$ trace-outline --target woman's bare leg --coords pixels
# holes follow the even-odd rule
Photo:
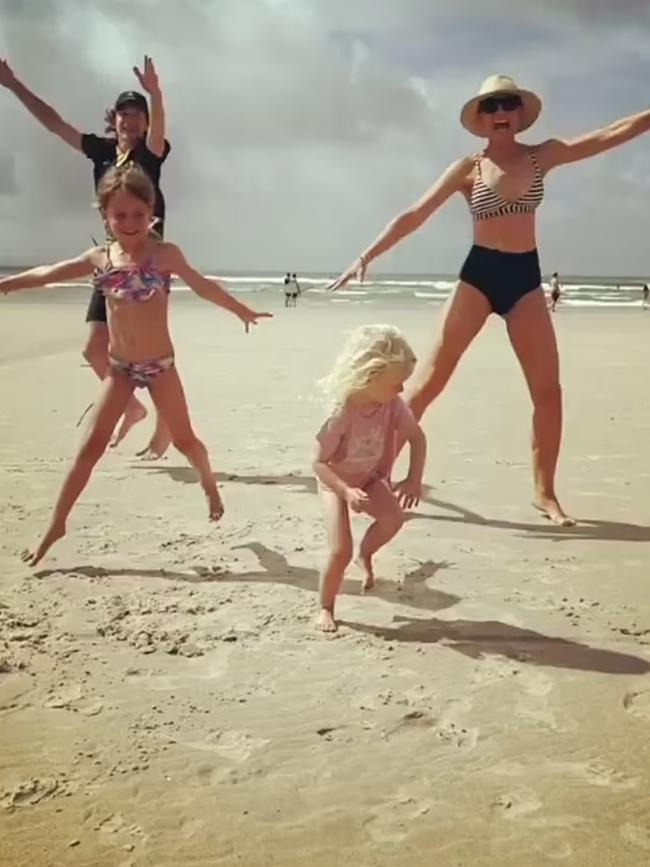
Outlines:
[[[184,455],[199,474],[200,482],[208,501],[210,520],[217,521],[222,517],[224,510],[206,448],[193,431],[183,388],[176,368],[172,367],[156,377],[149,387],[152,398],[160,416],[169,429],[174,446]]]
[[[67,475],[58,497],[50,523],[43,538],[34,552],[24,551],[21,556],[24,562],[31,566],[35,566],[55,542],[65,535],[67,519],[75,503],[87,484],[94,467],[105,451],[115,426],[122,415],[133,393],[133,386],[125,377],[109,377],[105,381],[101,397],[95,408],[91,423],[72,466]]]
[[[324,506],[326,529],[329,547],[328,558],[321,573],[319,585],[320,611],[316,623],[318,629],[325,632],[335,632],[338,628],[334,616],[335,599],[340,589],[346,569],[352,559],[353,547],[350,524],[348,505],[331,491],[321,491]]]
[[[431,353],[417,369],[413,378],[413,384],[407,388],[407,401],[416,418],[421,419],[428,406],[443,390],[464,353],[474,338],[478,334],[491,312],[491,308],[485,296],[474,287],[461,281],[443,309],[440,333]],[[404,439],[398,439],[396,452],[398,455],[404,444]]]
[[[108,330],[106,322],[96,321],[90,321],[89,326],[88,338],[81,353],[101,381],[107,377],[109,371],[108,354]],[[124,413],[122,421],[111,443],[111,447],[115,447],[124,438],[134,425],[143,420],[147,414],[147,409],[133,395]]]
[[[523,297],[505,318],[511,343],[524,373],[533,404],[532,437],[532,457],[535,493],[534,504],[543,514],[556,524],[567,526],[575,524],[575,520],[566,514],[560,505],[555,490],[555,478],[561,442],[562,428],[562,395],[560,382],[558,349],[550,314],[545,301],[543,290],[539,288]]]
[[[386,481],[380,480],[368,485],[365,489],[369,499],[363,510],[374,518],[374,522],[367,530],[361,542],[357,561],[364,572],[364,577],[362,588],[364,592],[373,589],[375,582],[372,560],[374,554],[397,534],[404,522],[404,515],[397,499]]]

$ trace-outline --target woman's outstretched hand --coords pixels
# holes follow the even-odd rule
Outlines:
[[[362,283],[365,279],[367,268],[367,262],[364,257],[360,257],[350,267],[331,283],[327,287],[327,291],[335,291],[343,287],[352,279],[356,277]]]

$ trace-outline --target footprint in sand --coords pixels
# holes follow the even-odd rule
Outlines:
[[[601,787],[614,791],[625,791],[636,788],[639,783],[639,777],[629,777],[623,772],[614,769],[596,761],[590,762],[551,762],[547,764],[549,770],[558,774],[560,779],[565,779],[570,775],[592,786]]]
[[[527,668],[520,674],[518,681],[521,687],[521,692],[514,709],[515,715],[522,719],[530,720],[543,728],[553,731],[560,731],[560,725],[555,714],[549,705],[549,696],[553,688],[553,682],[551,678],[539,670]],[[561,727],[563,731],[567,731],[566,724]]]
[[[421,796],[414,788],[399,788],[397,795],[389,800],[370,808],[373,814],[363,822],[364,829],[375,843],[381,844],[402,842],[413,829],[413,823],[430,812],[435,802],[429,798]]]
[[[475,728],[467,728],[454,719],[459,704],[462,710],[468,710],[467,706],[461,702],[452,701],[444,712],[438,716],[436,716],[428,712],[416,710],[406,713],[401,719],[388,733],[390,736],[416,728],[426,728],[431,729],[439,740],[461,749],[470,750],[476,747],[479,735],[479,730]]]
[[[0,793],[0,805],[3,809],[11,811],[16,808],[35,805],[46,799],[63,793],[59,781],[52,779],[40,779],[34,778],[18,784],[13,787]]]
[[[479,667],[477,666],[472,677],[471,684],[479,688],[486,688],[509,677],[516,676],[521,669],[520,665],[510,660],[499,657],[486,657]]]
[[[102,702],[98,700],[84,700],[84,694],[81,686],[77,685],[73,685],[51,693],[44,701],[44,707],[51,709],[64,710],[79,713],[86,716],[95,716],[102,712],[103,708]]]
[[[509,820],[516,820],[529,815],[540,809],[542,802],[533,790],[525,788],[517,788],[498,796],[490,805],[492,812],[496,815]]]
[[[245,732],[229,731],[216,731],[208,734],[200,740],[190,741],[180,741],[185,746],[203,752],[214,752],[229,760],[239,763],[247,761],[257,750],[261,750],[272,741],[268,738],[257,738]]]
[[[623,703],[624,708],[634,716],[645,721],[650,721],[650,690],[642,690],[635,692],[629,692],[624,696]]]
[[[620,826],[619,831],[620,835],[626,842],[650,853],[650,825],[640,825],[629,822]]]
[[[569,858],[573,855],[573,848],[566,840],[551,839],[538,841],[535,848],[547,858],[554,860],[565,860]]]

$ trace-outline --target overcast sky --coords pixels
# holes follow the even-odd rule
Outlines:
[[[532,143],[550,136],[570,136],[644,109],[650,102],[650,0],[357,0],[109,0],[0,0],[0,55],[7,58],[17,76],[82,131],[102,133],[104,109],[120,91],[137,85],[130,68],[149,52],[157,63],[168,113],[168,135],[173,149],[162,174],[168,209],[167,237],[179,243],[198,266],[221,273],[238,270],[337,272],[347,265],[397,212],[422,194],[450,162],[481,144],[458,124],[459,109],[489,73],[506,72],[544,99],[544,114],[523,140]],[[645,274],[650,272],[650,137],[645,136],[610,153],[557,171],[547,180],[547,198],[540,212],[539,241],[544,271],[583,274]],[[9,91],[0,90],[0,263],[56,260],[78,252],[100,228],[92,207],[92,166],[84,157],[40,128]],[[457,196],[412,237],[377,263],[376,271],[456,273],[470,243],[471,226],[466,204]]]

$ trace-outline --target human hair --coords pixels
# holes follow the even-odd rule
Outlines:
[[[416,359],[415,354],[400,331],[394,326],[385,324],[362,325],[349,333],[348,338],[342,350],[336,359],[331,372],[317,383],[325,394],[329,411],[335,411],[341,408],[351,396],[362,393],[375,377],[394,365],[403,365],[414,366]]]
[[[114,107],[110,106],[105,109],[104,119],[105,127],[105,131],[110,137],[115,138],[117,134],[116,131],[116,113]]]
[[[97,205],[104,214],[111,198],[117,191],[125,191],[146,204],[149,208],[153,209],[155,201],[155,190],[152,182],[148,175],[139,167],[131,162],[121,166],[114,166],[107,171],[99,182],[97,189]]]

